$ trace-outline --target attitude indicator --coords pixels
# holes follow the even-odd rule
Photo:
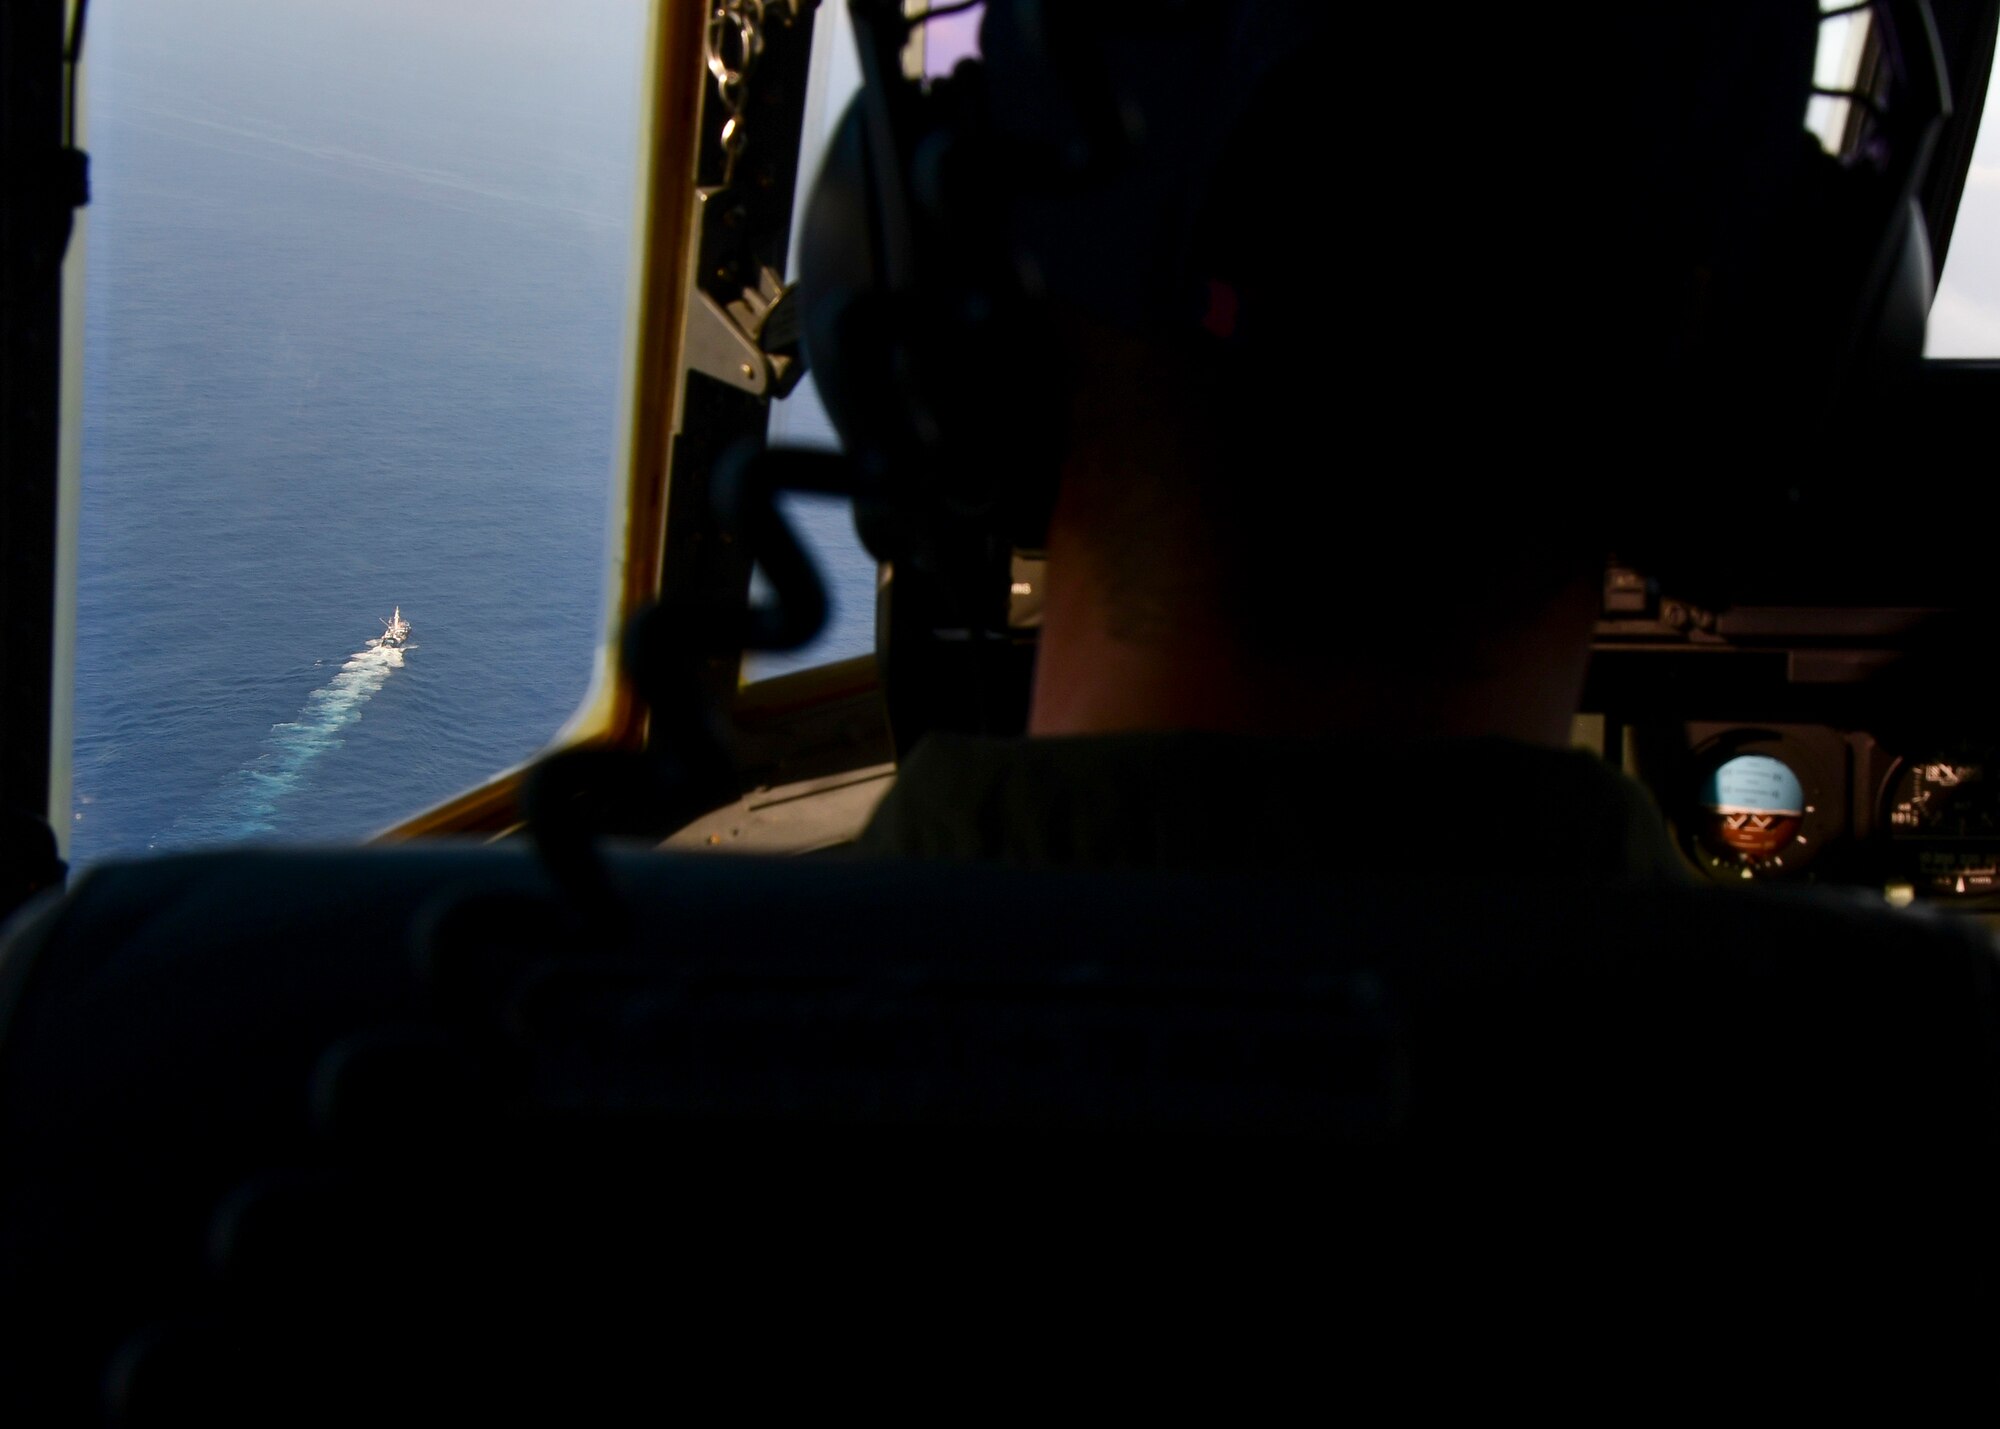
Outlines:
[[[1806,816],[1812,812],[1799,776],[1783,760],[1765,754],[1738,754],[1717,764],[1708,774],[1697,800],[1702,814],[1699,831],[1701,849],[1715,872],[1735,868],[1743,878],[1750,878],[1801,863],[1810,841],[1805,831]]]

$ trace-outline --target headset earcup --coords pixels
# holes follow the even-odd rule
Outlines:
[[[883,289],[870,190],[870,164],[858,97],[836,125],[807,203],[800,249],[800,341],[822,404],[849,454],[867,463],[868,432],[866,385],[883,370],[879,326],[868,315]]]
[[[986,161],[963,95],[977,78],[954,77],[958,91],[907,96],[915,125],[907,171],[891,171],[869,147],[860,99],[842,116],[809,201],[801,250],[801,338],[823,402],[849,454],[859,461],[873,496],[906,509],[903,521],[867,523],[879,539],[931,523],[1002,531],[1017,544],[1038,545],[1046,528],[1064,409],[1050,322],[1024,288],[1007,236],[1005,182]],[[915,282],[891,293],[881,254],[894,243],[922,257]],[[900,237],[880,232],[884,213],[905,213],[913,231]],[[901,202],[885,203],[877,185],[898,184]],[[946,537],[919,545],[950,548],[959,540]]]

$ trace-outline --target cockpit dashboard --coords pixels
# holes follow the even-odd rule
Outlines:
[[[1895,904],[1933,904],[2000,917],[2000,697],[1994,694],[1990,654],[1968,605],[1734,605],[1718,611],[1678,597],[1637,570],[1615,566],[1609,575],[1585,701],[1587,739],[1651,790],[1690,869],[1721,884],[1839,885],[1873,891]]]
[[[1893,903],[1933,902],[2000,913],[2000,745],[1973,734],[1899,737],[1825,724],[1689,721],[1677,727],[1649,730],[1632,742],[1630,763],[1659,800],[1680,851],[1697,873],[1721,883],[1819,883],[1872,889]]]

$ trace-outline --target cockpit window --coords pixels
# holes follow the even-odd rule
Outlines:
[[[647,0],[285,0],[98,0],[90,10],[88,263],[72,855],[79,864],[116,853],[247,839],[351,839],[476,784],[546,744],[586,690],[599,640]]]
[[[1822,12],[1813,83],[1818,92],[1808,102],[1806,126],[1830,153],[1840,154],[1847,148],[1855,104],[1840,94],[1857,89],[1867,52],[1872,10],[1851,8],[1850,0],[1821,0]]]
[[[1994,121],[1991,87],[1955,220],[1946,261],[1929,316],[1925,356],[1937,358],[2000,358],[2000,121]]]
[[[939,16],[926,22],[920,33],[921,62],[927,75],[948,75],[960,60],[976,56],[978,52],[978,28],[984,16],[984,4],[978,4],[970,8]]]

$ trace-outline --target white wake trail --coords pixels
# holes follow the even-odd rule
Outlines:
[[[344,731],[361,718],[362,708],[405,663],[405,649],[374,645],[350,655],[331,679],[309,695],[297,718],[271,726],[259,757],[232,774],[212,810],[177,820],[176,829],[181,838],[204,841],[245,839],[274,830],[279,804],[305,782],[313,764],[326,753],[344,744]]]

